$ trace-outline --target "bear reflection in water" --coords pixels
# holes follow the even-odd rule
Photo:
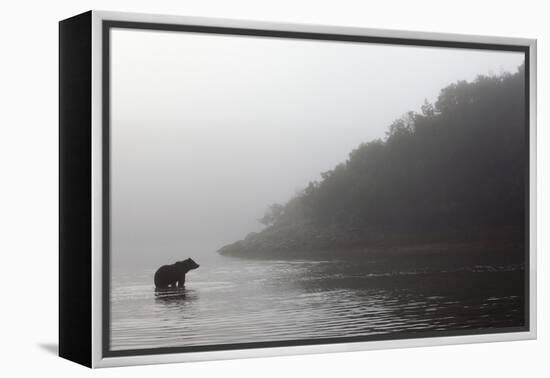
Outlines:
[[[183,288],[179,288],[155,288],[155,301],[161,302],[166,304],[175,303],[188,302],[197,299],[197,291]]]

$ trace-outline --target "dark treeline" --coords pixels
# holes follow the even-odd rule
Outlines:
[[[307,187],[284,205],[273,204],[259,221],[268,226],[262,232],[250,235],[244,240],[222,248],[219,252],[231,254],[246,254],[289,249],[302,250],[367,245],[371,242],[414,241],[418,242],[449,241],[465,242],[482,239],[501,238],[520,243],[524,236],[525,186],[527,170],[527,144],[526,135],[524,66],[513,74],[507,73],[496,76],[480,76],[473,82],[460,81],[444,88],[434,104],[425,102],[420,112],[410,112],[390,125],[385,138],[364,143],[350,153],[348,160],[321,174],[321,180],[309,183]]]

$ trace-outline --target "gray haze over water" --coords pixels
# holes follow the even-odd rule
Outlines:
[[[268,205],[275,202],[284,203],[309,182],[320,178],[319,174],[346,160],[349,152],[363,142],[383,137],[388,126],[407,111],[419,109],[425,99],[435,101],[440,89],[457,80],[473,80],[479,74],[514,72],[523,61],[523,54],[518,53],[267,38],[226,36],[189,33],[113,29],[112,33],[111,70],[111,220],[111,252],[114,269],[119,264],[143,267],[156,266],[191,256],[200,263],[222,246],[261,228],[257,220]]]

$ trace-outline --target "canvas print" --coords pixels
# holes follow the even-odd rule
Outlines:
[[[495,48],[467,48],[242,35],[114,27],[109,32],[109,214],[107,340],[109,351],[122,354],[288,345],[430,337],[527,330],[527,282],[528,152],[525,52]]]

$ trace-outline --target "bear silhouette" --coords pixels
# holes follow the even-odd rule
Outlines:
[[[199,266],[195,261],[190,258],[175,263],[174,264],[161,266],[156,272],[154,276],[154,283],[156,287],[161,289],[170,287],[174,287],[183,288],[185,283],[185,276],[190,270],[197,269]]]

